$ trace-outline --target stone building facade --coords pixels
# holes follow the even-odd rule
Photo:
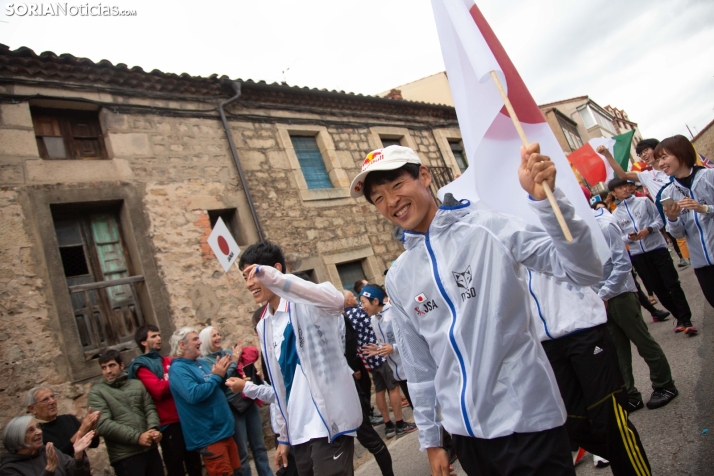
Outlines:
[[[692,141],[698,153],[713,162],[714,162],[714,120],[712,120],[693,137]]]
[[[391,142],[413,147],[443,185],[459,171],[448,143],[460,140],[454,108],[283,85],[169,74],[50,53],[38,55],[25,47],[14,51],[0,44],[0,340],[0,427],[23,410],[24,393],[35,385],[49,385],[58,391],[60,413],[83,412],[89,387],[101,374],[95,357],[108,346],[121,350],[127,363],[138,353],[131,334],[143,322],[159,325],[168,352],[168,338],[177,327],[214,325],[222,331],[226,344],[254,341],[250,318],[257,305],[245,288],[241,273],[235,266],[225,274],[207,244],[207,237],[219,216],[226,222],[242,249],[263,237],[284,247],[290,271],[306,271],[316,282],[330,281],[338,287],[351,287],[355,276],[382,283],[384,271],[403,249],[392,228],[364,199],[350,199],[348,186],[369,151]],[[307,166],[304,143],[315,144],[310,157],[317,158],[327,185],[316,187]],[[241,178],[218,111],[224,101],[228,127],[246,183]]]

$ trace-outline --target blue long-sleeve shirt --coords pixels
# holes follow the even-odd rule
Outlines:
[[[170,388],[176,404],[187,449],[189,451],[205,447],[230,436],[234,435],[234,419],[221,386],[222,380],[220,376],[211,373],[211,369],[205,361],[177,358],[172,361],[169,371]]]

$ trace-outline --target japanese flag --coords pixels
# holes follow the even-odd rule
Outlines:
[[[498,76],[530,142],[539,142],[541,153],[550,157],[558,171],[556,185],[568,198],[576,210],[577,215],[587,222],[591,229],[602,262],[606,261],[610,254],[610,250],[563,152],[548,124],[509,57],[473,0],[432,0],[432,4],[450,88],[453,98],[469,166],[462,176],[438,191],[442,201],[445,193],[452,193],[456,199],[469,199],[476,207],[490,209],[520,217],[535,226],[541,226],[540,221],[528,205],[526,197],[518,178],[521,141],[491,76],[491,70]]]
[[[219,217],[207,241],[226,273],[236,260],[240,252],[240,248],[238,246],[232,235],[221,218]]]

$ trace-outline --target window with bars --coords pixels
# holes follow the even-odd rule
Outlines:
[[[354,283],[359,280],[367,280],[362,264],[362,260],[357,261],[355,261],[338,264],[336,266],[343,288],[344,289],[353,292]]]
[[[380,139],[382,143],[382,148],[385,148],[394,145],[402,145],[401,143],[401,139],[399,138],[390,138],[380,137]]]
[[[448,142],[452,153],[462,174],[468,167],[468,162],[465,153],[462,141],[460,140],[454,140]]]
[[[123,350],[134,346],[133,334],[144,322],[135,284],[144,281],[143,276],[132,276],[131,264],[121,235],[119,217],[116,210],[96,210],[92,211],[63,208],[53,211],[53,219],[60,255],[80,339],[86,360],[92,359],[108,348]]]
[[[63,110],[32,107],[31,112],[35,134],[40,155],[45,160],[95,160],[108,158],[99,122],[97,111]]]
[[[290,138],[301,169],[309,190],[310,189],[317,189],[334,188],[331,181],[315,136],[292,136],[291,134]]]

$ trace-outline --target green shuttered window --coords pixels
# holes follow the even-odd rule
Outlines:
[[[365,280],[366,276],[361,261],[354,261],[352,262],[342,263],[336,265],[338,273],[344,289],[353,292],[354,283],[359,280]]]

